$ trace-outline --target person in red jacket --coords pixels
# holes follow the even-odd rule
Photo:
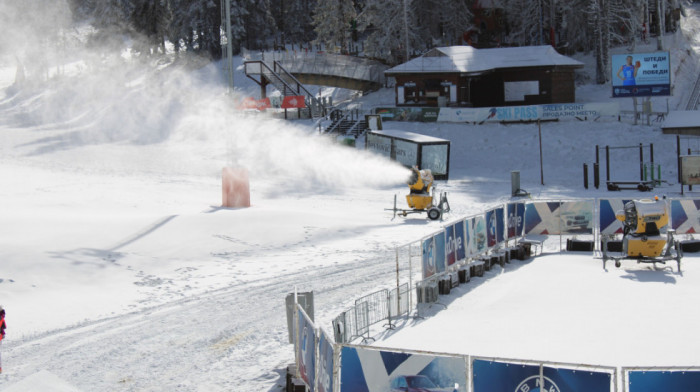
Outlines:
[[[0,346],[5,335],[6,324],[5,319],[5,312],[4,308],[0,305]],[[0,375],[2,372],[2,368],[1,355],[0,358]]]

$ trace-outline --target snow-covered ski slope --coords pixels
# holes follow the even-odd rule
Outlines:
[[[238,113],[222,85],[218,64],[195,69],[184,61],[158,67],[144,67],[128,56],[95,58],[78,51],[59,69],[52,69],[49,80],[28,78],[23,85],[15,85],[16,60],[3,54],[0,61],[0,302],[7,311],[7,336],[3,342],[0,390],[46,390],[46,380],[61,379],[60,388],[90,391],[281,391],[283,369],[293,360],[292,348],[287,342],[284,296],[295,289],[315,292],[316,322],[329,331],[331,319],[362,295],[395,283],[394,247],[438,230],[441,224],[418,217],[392,219],[389,209],[396,193],[402,198],[407,171],[400,166],[327,141],[309,121],[287,121]],[[692,313],[700,285],[694,257],[686,257],[683,276],[632,265],[604,274],[600,261],[583,255],[540,258],[470,288],[448,298],[454,310],[479,308],[483,312],[442,312],[412,328],[404,328],[383,343],[411,349],[401,336],[420,332],[444,316],[446,322],[484,322],[513,331],[530,307],[548,293],[545,282],[558,292],[552,317],[569,326],[569,334],[538,327],[529,314],[527,332],[552,339],[552,349],[535,350],[534,343],[516,349],[494,337],[482,345],[461,347],[466,353],[624,365],[637,352],[640,365],[653,363],[635,339],[651,339],[669,349],[661,364],[688,364],[698,322]],[[389,123],[384,125],[452,140],[450,181],[438,185],[449,193],[453,218],[474,213],[510,199],[510,170],[521,170],[522,186],[536,198],[603,197],[611,193],[582,188],[581,165],[594,161],[594,145],[655,144],[656,161],[662,164],[664,178],[675,183],[675,137],[661,135],[658,124],[636,126],[613,121],[542,123],[545,186],[540,186],[537,126],[532,124],[500,125]],[[676,88],[668,102],[671,109],[685,108],[690,81],[697,79],[700,21],[696,7],[678,34],[665,37],[672,56]],[[250,170],[252,208],[221,210],[220,168],[231,164]],[[627,155],[613,155],[613,180],[638,176],[636,150]],[[576,92],[580,102],[610,101],[610,86],[581,85]],[[393,104],[392,91],[385,90],[354,100],[364,108]],[[257,96],[257,88],[245,78],[237,58],[236,93]],[[410,335],[424,349],[449,352],[457,348]],[[631,327],[632,320],[648,321],[651,309],[660,314],[652,330]],[[613,346],[638,351],[610,354],[609,341],[616,335],[627,343]],[[519,295],[534,274],[537,287],[529,296]],[[669,186],[656,192],[675,196],[681,187]],[[614,300],[598,311],[605,290]],[[340,99],[345,92],[323,88],[322,92]],[[656,108],[666,108],[666,98],[653,99]],[[637,191],[611,195],[639,196]],[[655,50],[652,43],[637,50]],[[669,329],[657,331],[664,320]]]

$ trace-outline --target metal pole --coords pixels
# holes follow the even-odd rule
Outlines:
[[[681,183],[681,194],[683,194],[682,174],[681,171],[681,156],[680,135],[677,135],[676,139],[677,145],[677,165],[678,181],[680,185]]]
[[[231,0],[221,0],[225,2],[226,24],[227,50],[228,78],[228,82],[229,92],[232,92],[234,88],[233,65],[232,44],[231,19],[231,11],[230,4]]]
[[[541,123],[539,119],[538,122],[538,127],[539,141],[540,159],[540,163],[541,181],[541,185],[546,185],[544,184],[543,167],[543,157],[542,146],[541,127]]]
[[[640,181],[643,181],[644,179],[644,167],[643,148],[643,144],[640,143],[639,147],[640,161]]]
[[[689,185],[688,187],[690,192],[691,190],[692,192],[693,187],[692,189],[692,185]],[[691,155],[691,150],[692,149],[688,148],[688,155]]]
[[[583,180],[584,188],[587,189],[588,189],[588,166],[585,162],[583,165]]]
[[[412,307],[412,297],[413,293],[412,278],[412,244],[409,243],[408,248],[409,270],[409,314],[410,314]]]
[[[408,17],[407,8],[408,8],[407,4],[408,0],[404,0],[403,3],[403,15],[404,19],[405,41],[405,51],[406,51],[405,55],[406,57],[405,62],[408,62],[410,60],[409,55],[409,43],[408,22]]]
[[[609,146],[606,145],[605,149],[606,153],[606,181],[610,181],[610,163]]]
[[[400,304],[400,297],[401,297],[399,280],[399,247],[395,248],[396,264],[396,275],[397,299],[396,297],[397,303],[397,317],[400,313],[401,315]],[[391,320],[388,321],[391,323]]]
[[[597,163],[595,163],[593,169],[594,185],[597,190],[598,190],[600,181],[599,180],[599,164]]]

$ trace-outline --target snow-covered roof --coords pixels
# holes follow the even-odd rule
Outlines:
[[[449,142],[448,140],[435,137],[427,135],[410,132],[399,130],[374,130],[370,133],[381,135],[398,138],[406,140],[410,140],[419,143],[428,143],[445,142]]]
[[[670,111],[667,115],[662,127],[663,128],[696,128],[700,127],[700,111]]]
[[[387,70],[385,74],[418,73],[480,73],[503,68],[526,67],[557,66],[583,67],[583,63],[558,53],[554,48],[548,45],[541,46],[513,47],[501,48],[479,49],[469,46],[438,47],[420,57]]]

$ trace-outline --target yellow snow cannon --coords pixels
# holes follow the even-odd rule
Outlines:
[[[411,169],[411,174],[407,182],[409,189],[409,193],[406,198],[409,209],[401,209],[397,208],[397,201],[395,196],[393,209],[394,215],[398,214],[405,217],[409,214],[426,212],[429,219],[433,220],[437,220],[441,218],[442,214],[450,210],[445,192],[439,195],[439,200],[436,205],[435,188],[433,187],[434,179],[432,173],[429,169],[419,170],[416,166]]]
[[[646,199],[631,201],[625,204],[624,210],[616,212],[616,219],[623,223],[622,256],[610,256],[607,252],[607,238],[603,242],[603,252],[604,268],[606,259],[614,259],[616,267],[620,267],[622,259],[636,259],[638,263],[664,263],[668,260],[676,259],[679,273],[682,254],[679,242],[674,239],[675,231],[667,228],[669,221],[668,209],[665,200],[654,199]]]

